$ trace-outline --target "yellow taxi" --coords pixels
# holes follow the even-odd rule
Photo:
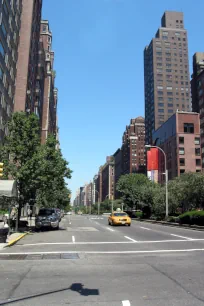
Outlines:
[[[108,224],[113,226],[114,225],[126,225],[131,226],[131,219],[127,214],[127,213],[121,211],[117,211],[112,213],[111,214],[108,219]]]

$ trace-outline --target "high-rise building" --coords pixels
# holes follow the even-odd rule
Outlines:
[[[29,113],[34,112],[39,116],[39,110],[42,106],[38,104],[43,102],[39,101],[39,94],[35,92],[39,90],[37,79],[38,72],[39,52],[40,24],[41,26],[42,0],[22,0],[22,10],[21,21],[20,40],[18,50],[18,59],[17,68],[16,85],[14,105],[14,111],[25,111]]]
[[[43,44],[45,55],[45,66],[46,68],[44,84],[44,97],[43,101],[42,120],[42,125],[41,140],[43,144],[46,141],[48,134],[53,134],[57,136],[57,111],[58,91],[55,87],[55,72],[53,68],[54,62],[54,53],[52,50],[52,33],[49,27],[49,22],[46,20],[41,20],[41,29],[40,40]]]
[[[122,173],[124,174],[135,173],[145,173],[146,158],[145,157],[145,125],[144,118],[142,117],[138,117],[134,119],[131,119],[130,124],[131,125],[126,126],[126,129],[123,135],[123,142],[121,150],[122,152]]]
[[[119,179],[122,174],[122,152],[120,148],[113,154],[114,160],[115,171],[114,184],[114,198],[117,199],[119,198],[119,193],[117,191],[116,187]]]
[[[192,102],[192,111],[195,112],[200,112],[200,109],[199,102],[201,94],[199,81],[200,75],[203,72],[204,68],[204,52],[202,53],[198,52],[194,54],[193,59],[193,71],[191,83]]]
[[[114,198],[114,160],[113,156],[109,156],[106,158],[106,162],[105,164],[102,168],[101,174],[102,192],[102,201],[105,201],[106,199],[113,200]]]
[[[166,153],[168,174],[169,179],[172,179],[186,172],[201,172],[201,161],[200,138],[200,119],[198,113],[190,112],[178,111],[170,117],[167,121],[154,132],[153,136],[153,140],[154,144],[161,147],[164,151]],[[158,176],[159,182],[163,182],[165,179],[164,156],[159,150],[159,171]]]
[[[158,30],[155,37],[151,41],[144,51],[144,72],[145,94],[145,121],[146,143],[151,145],[153,132],[161,126],[177,110],[191,111],[190,85],[188,55],[188,45],[187,32],[184,27],[184,22],[183,13],[180,12],[166,11],[163,16],[161,22],[161,26]]]
[[[204,52],[202,53],[195,53],[193,57],[193,71],[191,83],[192,99],[192,108],[194,112],[199,112],[200,114],[200,124],[201,144],[202,163],[202,167],[204,170]]]
[[[0,23],[0,143],[3,141],[4,137],[8,132],[6,124],[11,117],[13,110],[13,105],[15,90],[16,68],[18,57],[19,34],[21,25],[22,0],[16,1],[11,1],[5,0],[0,2],[0,10],[1,14]]]

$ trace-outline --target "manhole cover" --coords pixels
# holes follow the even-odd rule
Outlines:
[[[43,259],[60,259],[60,254],[44,254],[43,257]]]
[[[66,253],[65,254],[61,254],[61,259],[79,259],[79,255],[78,254],[74,254]]]

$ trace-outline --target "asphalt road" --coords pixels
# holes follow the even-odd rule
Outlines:
[[[28,235],[11,248],[7,248],[0,251],[0,305],[37,306],[59,306],[63,305],[84,306],[157,306],[200,306],[204,304],[204,232],[133,221],[131,227],[114,227],[108,226],[107,217],[103,216],[77,216],[73,215],[69,221],[69,215],[62,219],[60,231],[45,231]]]

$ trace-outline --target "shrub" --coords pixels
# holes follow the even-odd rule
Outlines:
[[[142,211],[136,211],[134,214],[136,218],[142,218],[143,214]]]
[[[185,213],[179,216],[179,222],[182,224],[186,224],[195,225],[204,226],[204,211],[188,211],[190,212],[185,212]]]

